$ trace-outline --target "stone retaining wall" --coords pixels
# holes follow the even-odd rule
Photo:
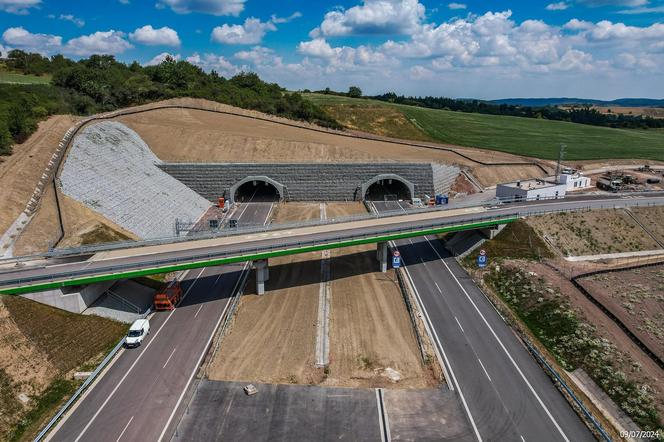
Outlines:
[[[268,179],[280,192],[280,198],[289,201],[346,201],[363,199],[362,189],[375,178],[381,175],[399,176],[407,184],[412,183],[414,197],[447,193],[459,173],[459,167],[432,163],[334,163],[328,164],[280,163],[266,164],[224,163],[204,164],[198,163],[163,163],[157,166],[211,202],[222,196],[232,202],[234,198],[231,190],[248,177],[260,180]]]

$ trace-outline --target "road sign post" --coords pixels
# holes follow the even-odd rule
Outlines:
[[[477,264],[479,268],[483,268],[486,267],[488,259],[486,252],[483,248],[482,251],[481,249],[477,258]]]
[[[392,267],[396,269],[396,268],[400,268],[401,263],[400,252],[398,251],[394,251],[393,254],[392,263]]]

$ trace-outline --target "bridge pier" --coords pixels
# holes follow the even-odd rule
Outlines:
[[[256,289],[258,295],[263,295],[265,292],[265,281],[269,280],[269,276],[268,259],[263,259],[254,261],[254,267],[256,271]]]
[[[388,260],[388,246],[387,242],[377,242],[377,250],[376,257],[380,265],[380,269],[383,273],[387,272]]]

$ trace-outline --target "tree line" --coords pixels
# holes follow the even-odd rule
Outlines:
[[[35,131],[39,121],[49,115],[60,113],[87,115],[170,98],[183,97],[201,98],[297,120],[308,121],[325,127],[340,128],[338,123],[317,106],[297,93],[288,92],[277,84],[264,82],[256,73],[242,72],[228,79],[213,71],[207,73],[193,64],[168,57],[160,64],[153,66],[143,66],[136,62],[125,64],[108,55],[94,55],[76,62],[61,55],[48,57],[13,49],[3,61],[6,69],[24,74],[52,76],[51,85],[24,85],[0,84],[0,154],[11,154],[11,144],[22,142]]]
[[[605,127],[637,129],[664,128],[664,119],[640,116],[619,114],[604,114],[586,104],[573,106],[568,109],[555,106],[534,107],[506,104],[496,104],[479,100],[467,100],[428,96],[424,97],[417,97],[398,95],[392,92],[385,94],[369,97],[376,100],[400,104],[418,106],[426,108],[495,115],[501,115],[562,121]]]

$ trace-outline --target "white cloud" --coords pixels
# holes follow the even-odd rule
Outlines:
[[[156,29],[149,25],[145,25],[144,27],[138,28],[133,32],[129,34],[129,38],[134,42],[146,45],[179,46],[181,43],[178,35],[176,31],[169,27],[164,27]]]
[[[563,25],[563,29],[575,31],[583,30],[587,30],[592,28],[595,26],[592,22],[580,20],[574,18]]]
[[[68,21],[74,24],[78,27],[82,27],[85,25],[85,21],[82,19],[78,18],[71,14],[60,14],[57,18],[64,21]],[[54,14],[50,14],[48,17],[55,20],[56,16]]]
[[[244,66],[239,66],[235,65],[223,56],[209,53],[207,53],[202,56],[195,52],[194,54],[186,58],[185,60],[207,71],[215,70],[216,72],[225,77],[231,77],[244,70],[249,70]]]
[[[214,42],[225,44],[240,44],[247,45],[260,43],[267,32],[277,30],[276,26],[271,22],[261,22],[259,19],[251,17],[246,19],[243,25],[231,25],[225,24],[215,27],[212,32],[211,37]]]
[[[173,59],[177,61],[181,59],[181,58],[180,54],[171,54],[167,52],[163,52],[153,57],[152,59],[145,63],[145,66],[149,66],[158,65],[162,63],[167,57],[171,57]]]
[[[660,23],[656,23],[647,27],[638,27],[625,25],[624,23],[613,23],[607,20],[604,20],[597,23],[587,31],[587,35],[590,40],[600,41],[615,40],[627,41],[630,40],[659,39],[664,38],[664,24]]]
[[[302,17],[302,12],[301,14],[298,10],[287,17],[277,17],[274,13],[271,17],[270,21],[275,24],[279,24],[291,22],[293,20]]]
[[[249,50],[239,51],[234,54],[234,58],[247,62],[250,62],[255,65],[262,65],[268,63],[273,62],[277,59],[281,60],[281,58],[276,56],[274,50],[265,47],[259,46],[255,46]]]
[[[111,30],[104,32],[99,31],[89,35],[82,36],[69,40],[63,49],[67,53],[80,56],[87,56],[95,54],[109,54],[113,55],[122,53],[134,47],[124,38],[125,34],[122,32]]]
[[[467,9],[467,5],[463,3],[458,3],[452,2],[454,3],[450,3],[447,5],[448,9],[453,10],[463,10]]]
[[[41,0],[0,0],[0,10],[6,12],[14,14],[24,15],[29,13],[29,9],[39,7],[41,3]]]
[[[664,13],[664,4],[663,6],[647,7],[641,7],[629,9],[621,10],[617,12],[620,14],[625,14],[630,15],[643,14],[660,13]]]
[[[419,26],[425,15],[425,7],[417,0],[364,0],[362,5],[352,7],[347,10],[337,10],[326,13],[322,24],[310,33],[311,38],[322,36],[335,36],[371,34],[402,34],[407,35],[413,33]]]
[[[37,52],[43,54],[47,54],[59,49],[62,44],[62,37],[48,34],[34,34],[21,27],[13,27],[5,30],[1,38],[8,44],[15,48],[22,49],[31,52]]]
[[[410,68],[409,72],[409,76],[412,80],[416,80],[429,79],[434,77],[435,73],[431,70],[420,65],[417,65]]]
[[[585,6],[594,7],[612,6],[625,7],[633,7],[642,6],[648,4],[648,0],[577,0],[577,2]]]
[[[220,16],[238,16],[244,9],[245,0],[158,0],[157,7],[168,7],[178,14],[185,14],[193,12],[197,12]]]
[[[564,1],[560,1],[560,2],[548,4],[545,9],[549,11],[556,11],[565,10],[569,8],[569,4]]]

